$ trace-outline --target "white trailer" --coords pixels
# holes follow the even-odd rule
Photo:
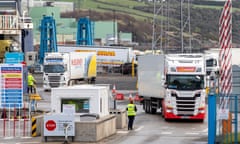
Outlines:
[[[138,59],[138,92],[139,96],[143,98],[143,108],[146,113],[156,113],[157,109],[160,108],[162,115],[166,120],[171,119],[197,119],[203,121],[205,117],[205,95],[206,97],[205,88],[205,77],[206,73],[205,66],[205,60],[203,54],[171,54],[167,55],[152,55],[140,56]]]
[[[57,52],[55,53],[46,53],[44,59],[43,82],[43,86],[44,90],[49,90],[54,87],[58,87],[66,85],[70,85],[74,84],[78,81],[86,81],[89,83],[94,83],[96,78],[96,53],[94,52],[79,52],[61,53]]]
[[[127,47],[113,46],[115,47],[109,46],[68,46],[58,45],[58,51],[61,52],[83,52],[96,52],[97,54],[97,65],[100,66],[112,66],[110,67],[118,66],[125,63],[131,63],[133,59],[135,62],[136,58],[135,53],[131,47]]]

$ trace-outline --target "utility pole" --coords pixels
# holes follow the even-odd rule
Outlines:
[[[181,51],[182,53],[186,52],[190,52],[191,54],[192,50],[192,46],[191,44],[192,36],[191,31],[190,16],[191,16],[190,11],[190,0],[188,0],[188,2],[187,7],[188,5],[187,12],[187,18],[185,21],[183,18],[183,6],[184,0],[180,0],[180,21],[181,37]],[[189,43],[188,49],[185,49],[184,46],[184,35],[183,37],[184,29],[185,29],[186,25],[188,25],[188,29]]]
[[[116,18],[115,14],[115,10],[113,10],[113,34],[114,46],[116,43],[116,37],[115,34],[116,36],[115,25]]]
[[[184,42],[183,37],[183,28],[184,30],[183,25],[183,0],[180,0],[180,27],[181,33],[180,31],[181,39],[181,50],[182,54],[184,51],[184,47],[183,42]]]
[[[189,30],[189,52],[192,53],[192,44],[191,43],[192,39],[191,26],[191,20],[190,7],[190,2],[192,1],[188,0],[188,18],[189,24],[188,22]]]
[[[156,40],[155,31],[155,23],[156,19],[155,21],[156,17],[156,0],[154,0],[154,5],[153,14],[153,18],[152,31],[152,53],[154,51],[155,47],[155,38]]]
[[[163,7],[165,0],[161,0],[161,4],[160,8],[158,8],[157,10],[156,5],[157,0],[154,0],[153,16],[153,20],[152,29],[153,29],[152,34],[152,52],[155,53],[156,47],[156,45],[160,38],[160,49],[162,52],[163,48],[162,49],[163,43],[162,45],[163,41],[163,21],[161,18],[161,22],[160,24],[161,28],[160,30],[160,34],[161,35],[157,36],[156,31],[156,22],[157,22],[156,20],[158,15],[160,14],[162,18],[163,17],[163,8],[165,7]]]

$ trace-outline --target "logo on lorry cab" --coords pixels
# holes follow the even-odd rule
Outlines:
[[[82,59],[74,59],[71,61],[72,65],[82,65],[83,61]]]

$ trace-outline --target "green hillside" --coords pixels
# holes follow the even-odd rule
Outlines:
[[[91,20],[95,21],[102,20],[113,20],[115,16],[118,23],[119,27],[118,31],[125,32],[129,32],[133,33],[133,41],[141,43],[151,43],[152,39],[152,33],[153,11],[154,8],[153,3],[143,2],[139,2],[132,0],[60,0],[63,1],[70,1],[75,3],[76,8],[76,12],[62,14],[62,16],[67,17],[74,17],[78,18],[80,17],[89,16]],[[197,49],[205,47],[218,47],[218,31],[219,27],[218,23],[221,12],[224,2],[205,1],[199,0],[195,0],[191,3],[190,12],[191,30],[192,42],[192,46]],[[160,35],[162,28],[163,32],[162,35],[162,39],[163,45],[170,47],[178,47],[181,45],[180,32],[180,4],[179,0],[172,0],[168,2],[168,8],[166,2],[163,6],[163,16],[157,15],[156,35]],[[238,19],[240,19],[240,1],[233,1],[233,38],[234,46],[238,46],[240,42],[240,23]],[[187,19],[187,3],[184,3],[183,8],[183,17],[185,29],[184,30],[184,44],[186,47],[189,43],[188,25],[186,24]],[[161,7],[161,3],[156,5],[157,9]]]

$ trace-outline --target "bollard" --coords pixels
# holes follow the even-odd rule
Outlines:
[[[32,129],[31,133],[32,131],[32,136],[35,137],[37,136],[37,129],[36,131],[37,125],[36,118],[32,117]]]

